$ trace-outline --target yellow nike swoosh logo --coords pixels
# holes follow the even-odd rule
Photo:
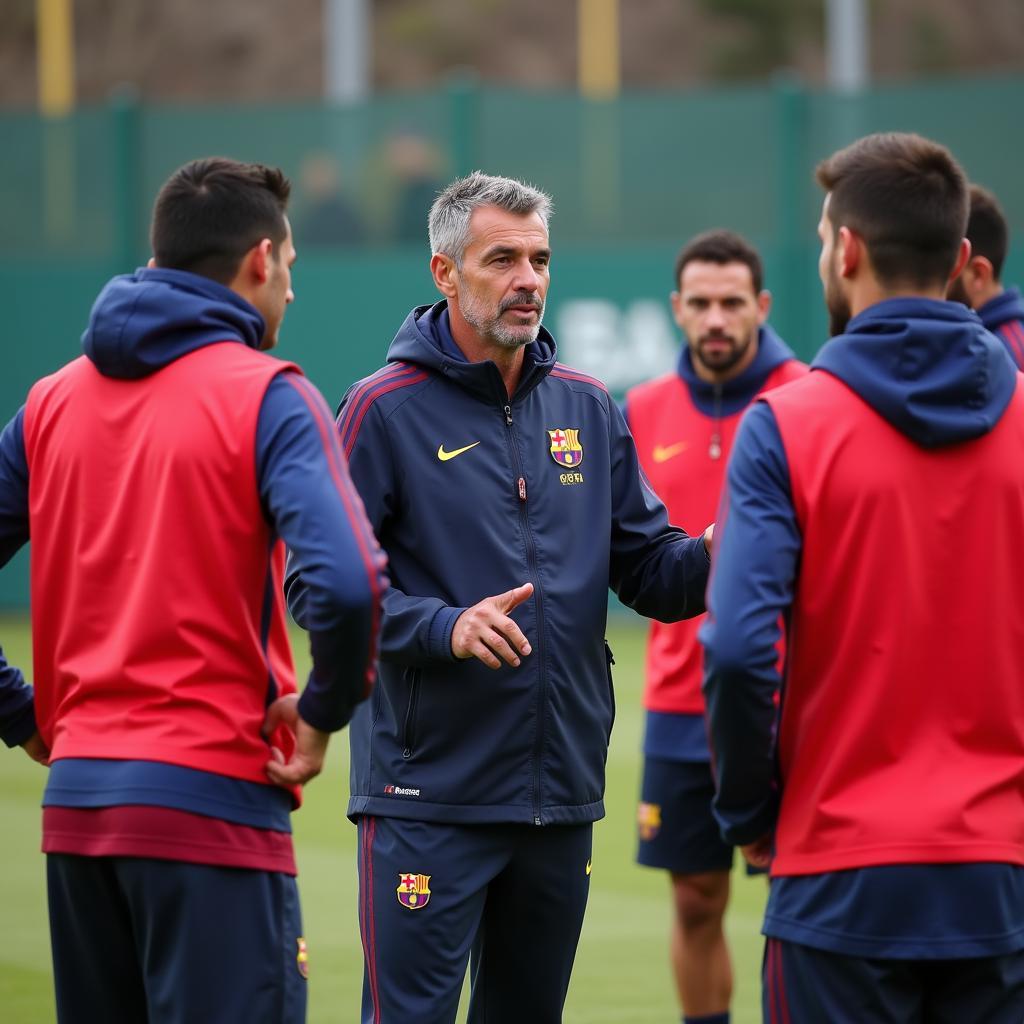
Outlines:
[[[443,444],[439,446],[437,453],[437,457],[440,461],[444,462],[454,458],[478,445],[482,442],[478,441],[466,446],[450,451],[445,451]]]
[[[667,446],[655,446],[653,453],[653,459],[655,463],[662,463],[667,461],[686,450],[689,446],[688,441],[683,441]]]
[[[585,871],[588,876],[591,874],[592,868],[591,860],[589,858],[586,865]]]

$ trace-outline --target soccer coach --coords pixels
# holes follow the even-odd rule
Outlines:
[[[431,273],[443,301],[412,310],[392,343],[386,367],[350,388],[338,424],[355,481],[388,558],[392,584],[383,598],[380,682],[352,720],[350,813],[359,826],[360,917],[365,959],[362,1020],[368,1024],[453,1023],[471,949],[473,981],[468,1020],[498,1024],[552,1024],[560,1020],[589,892],[593,822],[603,816],[604,770],[614,713],[610,651],[604,639],[609,585],[631,608],[669,620],[702,612],[709,562],[705,541],[670,526],[664,506],[644,482],[633,442],[619,409],[599,382],[557,362],[555,341],[541,323],[550,277],[549,196],[516,180],[476,172],[445,187],[430,211]],[[302,577],[290,577],[289,600],[302,598]]]

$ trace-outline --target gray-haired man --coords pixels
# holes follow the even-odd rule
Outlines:
[[[641,613],[671,620],[700,613],[709,564],[704,542],[669,526],[663,505],[642,482],[634,446],[617,406],[600,382],[555,362],[555,340],[540,326],[549,281],[548,196],[517,181],[476,173],[445,188],[430,210],[431,272],[443,301],[413,310],[391,344],[386,367],[351,388],[340,407],[339,428],[354,480],[390,562],[391,587],[383,600],[378,696],[351,725],[352,794],[348,812],[359,825],[360,919],[365,955],[363,1021],[399,1024],[454,1021],[467,962],[473,954],[470,1021],[543,1023],[560,1020],[588,894],[593,821],[603,816],[604,763],[614,707],[605,631],[608,587]],[[292,607],[301,606],[301,583],[292,581]]]

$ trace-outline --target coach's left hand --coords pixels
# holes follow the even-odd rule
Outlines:
[[[269,778],[276,784],[285,787],[304,784],[321,773],[331,733],[317,730],[304,721],[298,713],[298,694],[290,694],[273,702],[268,709],[263,729],[265,735],[271,736],[281,724],[288,726],[295,735],[295,749],[290,759],[286,761],[281,750],[271,746],[272,761],[267,762],[266,769]]]

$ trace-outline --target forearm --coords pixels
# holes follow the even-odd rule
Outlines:
[[[410,596],[393,587],[389,587],[382,602],[381,645],[381,660],[418,666],[455,661],[451,640],[455,623],[465,608],[448,606],[438,598]]]
[[[317,392],[303,379],[288,373],[268,392],[261,414],[257,453],[261,495],[273,526],[290,550],[286,594],[296,621],[310,632],[313,669],[300,705],[302,717],[320,731],[334,731],[346,725],[356,704],[370,693],[375,676],[381,595],[387,584],[384,559],[348,473],[327,408]]]
[[[739,845],[752,843],[773,829],[777,805],[774,747],[777,733],[775,696],[780,686],[778,645],[783,622],[792,602],[802,538],[791,501],[788,467],[775,422],[766,405],[756,405],[747,415],[736,438],[716,527],[715,569],[709,589],[709,614],[699,633],[705,654],[705,691],[709,732],[716,773],[715,814],[727,840]]]
[[[0,737],[8,747],[18,746],[29,740],[36,731],[33,689],[25,680],[21,671],[7,662],[2,650],[0,648]]]
[[[702,537],[689,537],[681,530],[667,528],[666,532],[641,555],[623,560],[625,567],[612,586],[624,604],[643,615],[666,623],[693,617],[705,611],[705,596],[710,570],[710,560]]]

